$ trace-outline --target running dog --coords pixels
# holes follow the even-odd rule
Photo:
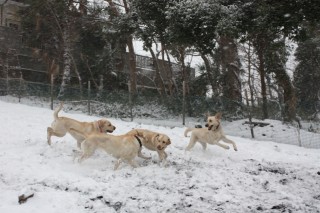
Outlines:
[[[63,105],[61,102],[60,106],[55,109],[54,114],[54,120],[51,125],[52,126],[47,128],[47,141],[50,146],[51,144],[51,137],[54,136],[59,137],[63,137],[68,133],[72,135],[77,141],[77,145],[79,149],[81,144],[81,143],[84,139],[84,137],[74,132],[73,133],[69,131],[72,128],[80,132],[82,132],[86,134],[97,133],[111,133],[117,128],[111,124],[111,122],[106,119],[101,119],[97,121],[91,122],[81,122],[70,118],[64,117],[59,117],[58,114],[61,109],[62,109]]]
[[[107,134],[99,133],[87,134],[83,133],[71,128],[70,131],[71,133],[80,135],[86,139],[81,143],[81,151],[82,153],[78,161],[80,163],[94,154],[95,150],[99,148],[103,150],[109,154],[113,157],[117,159],[117,160],[114,166],[114,170],[117,170],[120,165],[123,161],[135,168],[137,167],[137,163],[133,160],[138,155],[141,150],[142,144],[144,142],[143,138],[136,135],[118,135],[118,136]]]
[[[206,151],[207,144],[216,145],[217,145],[225,149],[229,149],[229,146],[220,143],[219,141],[222,141],[227,143],[232,144],[233,147],[235,151],[237,151],[237,147],[235,143],[231,140],[226,138],[221,126],[221,113],[218,113],[214,116],[210,116],[207,118],[207,122],[206,127],[208,128],[187,128],[184,133],[184,136],[187,137],[188,132],[192,131],[190,140],[188,145],[185,150],[189,151],[193,148],[196,143],[197,142],[199,142],[202,146],[204,151],[205,149]]]
[[[165,151],[166,147],[171,144],[171,140],[170,139],[167,135],[159,133],[144,129],[134,129],[126,133],[128,135],[136,135],[143,138],[144,139],[142,143],[143,146],[148,149],[153,151],[157,151],[160,161],[160,162],[165,161],[167,157],[167,153]],[[145,159],[150,159],[150,157],[146,157],[142,155],[141,151],[140,149],[139,157],[141,157]]]

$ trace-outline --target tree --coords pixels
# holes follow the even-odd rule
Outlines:
[[[113,28],[118,32],[116,33],[125,39],[127,47],[128,47],[129,63],[130,79],[130,91],[134,94],[138,93],[137,92],[137,84],[136,77],[137,73],[136,66],[136,59],[134,50],[133,39],[133,35],[135,31],[137,28],[137,24],[133,18],[131,9],[127,1],[128,0],[123,0],[122,3],[121,7],[124,9],[124,13],[120,12],[119,5],[115,4],[113,0],[104,0],[109,3],[110,18],[110,22],[112,22]]]
[[[275,78],[281,90],[283,90],[283,94],[284,112],[283,116],[285,121],[292,121],[296,116],[296,98],[295,89],[292,82],[290,77],[286,71],[287,54],[287,50],[284,39],[280,39],[276,41],[276,40],[269,44],[266,50],[266,73],[275,73]],[[282,100],[280,103],[281,104]]]
[[[297,95],[299,108],[306,112],[307,115],[315,114],[319,112],[320,90],[320,60],[320,36],[318,32],[319,28],[319,25],[312,27],[310,25],[308,36],[309,34],[309,39],[299,43],[295,54],[298,64],[294,73],[294,83],[297,89]]]
[[[63,68],[60,90],[58,97],[63,97],[65,92],[65,87],[70,83],[72,62],[73,60],[72,52],[74,43],[78,37],[75,29],[77,17],[79,11],[74,7],[74,2],[70,0],[66,1],[50,0],[41,1],[37,0],[30,0],[26,2],[29,6],[22,13],[24,18],[22,23],[27,42],[31,46],[39,48],[43,51],[43,56],[48,60],[48,64],[52,67],[54,63],[61,64]]]

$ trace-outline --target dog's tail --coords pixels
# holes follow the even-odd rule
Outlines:
[[[188,137],[187,134],[195,128],[187,128],[184,133],[184,136],[187,137]]]
[[[63,102],[61,102],[59,107],[56,108],[54,112],[54,118],[55,120],[59,118],[58,115],[58,114],[63,107]]]
[[[83,132],[77,130],[73,128],[70,128],[69,130],[71,133],[80,135],[85,138],[87,138],[89,135]]]

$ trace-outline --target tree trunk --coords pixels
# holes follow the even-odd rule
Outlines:
[[[284,106],[284,116],[285,114],[284,120],[287,121],[291,121],[295,119],[296,117],[296,99],[295,90],[290,79],[290,78],[285,69],[274,69],[273,72],[275,73],[275,77],[280,87],[282,87],[284,92],[283,94]]]
[[[152,56],[155,68],[156,73],[155,80],[156,84],[158,88],[157,89],[162,97],[164,97],[166,93],[165,92],[165,87],[162,77],[160,73],[159,62],[158,64],[158,59],[155,54],[151,47],[148,48]]]
[[[172,69],[170,57],[168,52],[165,46],[164,49],[164,50],[166,54],[166,57],[168,61],[169,71],[168,69],[169,75],[169,79],[170,83],[174,88],[174,90],[171,89],[170,95],[173,95],[175,91],[176,93],[178,92],[178,88],[177,84],[173,75],[173,71]]]
[[[178,48],[179,56],[178,60],[180,63],[181,67],[182,83],[185,82],[185,92],[186,98],[185,100],[188,113],[189,116],[192,116],[192,108],[190,102],[190,95],[189,97],[190,91],[189,83],[190,79],[190,73],[189,73],[185,64],[185,47],[181,46],[179,47]]]
[[[241,89],[240,68],[240,62],[238,54],[238,49],[234,39],[224,36],[220,36],[218,41],[220,49],[220,57],[222,70],[223,76],[224,74],[223,91],[224,97],[228,99],[226,106],[229,111],[233,110],[241,103],[242,99]]]
[[[251,44],[249,40],[248,46],[248,50],[247,54],[248,60],[248,84],[250,92],[251,104],[252,107],[254,107],[254,98],[253,91],[252,82],[251,63],[252,65],[251,59],[252,55],[251,54]]]
[[[70,82],[71,76],[71,68],[72,64],[71,51],[71,47],[69,30],[68,21],[67,21],[65,26],[63,30],[63,46],[64,44],[63,51],[64,49],[63,58],[63,73],[62,80],[58,97],[59,98],[63,97],[65,95],[65,91],[66,87]]]
[[[137,74],[136,67],[136,61],[133,43],[133,39],[132,35],[129,35],[127,39],[127,45],[129,52],[129,69],[130,75],[130,89],[133,94],[135,94],[137,93],[137,89],[136,72]],[[111,0],[104,0],[107,1],[112,11],[114,16],[118,17],[120,16],[119,12],[116,7],[115,3]],[[128,14],[129,12],[129,8],[126,0],[123,0],[124,8],[126,13]]]
[[[137,71],[136,66],[136,60],[133,43],[133,39],[131,35],[127,38],[127,44],[129,52],[129,62],[130,80],[130,88],[133,95],[135,95],[137,92],[137,82],[136,75]]]
[[[265,74],[264,61],[264,57],[263,52],[262,50],[258,50],[259,67],[258,71],[260,75],[261,90],[262,100],[262,105],[263,115],[262,119],[267,119],[268,117],[268,113],[267,98],[266,89]]]
[[[207,77],[208,81],[211,86],[212,91],[213,91],[215,87],[212,75],[212,70],[209,59],[203,54],[201,54],[201,58],[203,59],[206,70]]]

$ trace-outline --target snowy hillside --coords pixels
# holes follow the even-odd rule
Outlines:
[[[268,141],[257,141],[231,136],[227,136],[236,142],[239,151],[225,150],[217,146],[209,146],[207,151],[203,152],[200,145],[196,145],[192,151],[185,153],[184,149],[190,139],[183,136],[184,127],[166,127],[109,119],[117,128],[114,134],[122,134],[134,128],[144,128],[167,134],[171,138],[172,144],[167,148],[168,158],[168,167],[161,167],[157,164],[158,156],[153,152],[144,149],[142,153],[153,157],[150,161],[136,158],[141,167],[134,169],[123,163],[118,171],[113,171],[114,159],[100,151],[82,164],[73,163],[73,151],[76,147],[76,141],[69,135],[63,138],[52,137],[53,144],[50,148],[46,141],[46,129],[51,123],[53,118],[51,110],[0,101],[0,133],[2,137],[0,141],[0,213],[68,212],[72,213],[87,212],[269,212],[320,212],[320,154],[319,149],[307,149],[292,145],[281,144]],[[99,118],[84,115],[61,112],[62,115],[83,121],[93,121]],[[18,204],[18,196],[23,193],[35,195],[22,204]],[[241,127],[233,127],[233,131],[237,132]],[[271,137],[277,138],[276,130]]]

